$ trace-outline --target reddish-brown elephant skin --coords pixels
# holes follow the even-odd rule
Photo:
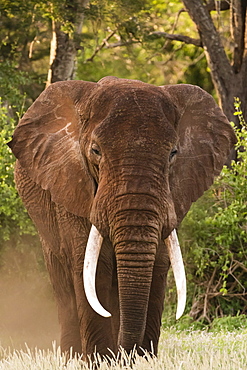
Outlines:
[[[157,87],[138,81],[106,77],[97,82],[71,81],[54,83],[39,96],[20,121],[9,145],[17,159],[15,178],[17,189],[40,235],[45,259],[56,298],[61,329],[61,346],[63,351],[73,350],[86,356],[96,351],[103,355],[117,352],[120,346],[129,351],[135,346],[157,353],[167,274],[170,263],[164,240],[180,223],[194,201],[212,184],[215,176],[219,174],[228,155],[235,142],[235,135],[226,117],[210,95],[197,86],[181,84]],[[93,311],[85,296],[82,276],[84,255],[91,224],[95,226],[104,239],[97,267],[96,288],[100,303],[113,315],[108,318],[102,317]]]

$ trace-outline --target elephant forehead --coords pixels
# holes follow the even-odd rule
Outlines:
[[[148,112],[145,118],[137,114],[134,115],[127,112],[125,116],[112,114],[102,121],[96,128],[93,133],[93,138],[101,144],[114,147],[119,146],[120,149],[123,146],[134,149],[139,148],[149,148],[152,150],[156,147],[164,146],[170,149],[173,144],[177,142],[177,135],[173,125],[163,116],[148,116]]]
[[[98,124],[95,130],[95,135],[101,137],[109,134],[109,129],[112,134],[121,132],[125,137],[129,134],[137,140],[141,140],[142,143],[146,141],[153,136],[157,138],[157,132],[159,137],[164,136],[164,139],[167,135],[169,137],[175,134],[174,125],[176,118],[174,110],[176,110],[170,106],[170,102],[165,99],[159,94],[154,93],[147,90],[139,89],[131,89],[131,91],[120,90],[115,91],[114,98],[109,101],[105,101],[105,105],[99,113],[99,117]],[[102,118],[102,110],[105,110],[105,116]],[[97,117],[97,112],[95,111],[94,119]],[[101,107],[101,103],[97,109],[97,110]]]
[[[166,116],[168,120],[174,120],[176,115],[176,109],[169,96],[166,94],[158,87],[147,84],[139,83],[132,81],[129,83],[118,83],[108,86],[100,86],[94,93],[94,95],[90,104],[90,114],[91,118],[97,118],[103,119],[110,115],[116,118],[122,118],[122,122],[125,117],[128,121],[132,115],[132,117],[140,117],[144,121],[150,119],[157,119],[157,117]]]

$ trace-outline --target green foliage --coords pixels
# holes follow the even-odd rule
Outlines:
[[[41,31],[43,24],[41,23],[43,18],[44,7],[49,9],[48,2],[42,1],[28,0],[24,2],[17,0],[12,1],[6,0],[1,0],[0,10],[1,18],[1,25],[0,34],[2,42],[0,46],[0,56],[3,61],[10,60],[21,63],[28,63],[29,45],[28,45]]]
[[[177,15],[183,4],[178,0],[171,2],[167,0],[147,0],[143,1],[117,0],[113,2],[108,0],[91,0],[87,8],[83,10],[85,16],[82,34],[75,37],[76,45],[78,49],[77,68],[76,78],[85,80],[96,81],[107,75],[113,75],[118,77],[138,79],[158,85],[173,83],[195,83],[212,93],[213,87],[205,68],[206,61],[201,50],[192,45],[185,45],[175,41],[168,41],[161,37],[154,36],[152,32],[161,31],[171,33],[184,33],[196,38],[197,34],[196,28],[186,12],[182,12],[178,20]],[[62,24],[62,30],[72,38],[75,30],[75,16],[81,9],[76,1],[69,2],[65,0],[40,1],[28,0],[24,2],[4,0],[0,4],[1,24],[0,36],[3,41],[0,47],[0,61],[5,64],[14,61],[13,69],[3,64],[1,76],[11,76],[18,72],[27,72],[28,77],[32,76],[32,84],[20,80],[19,91],[34,100],[43,89],[47,76],[49,60],[51,33],[51,19]],[[0,95],[5,102],[5,91],[0,91]]]
[[[210,324],[204,321],[196,321],[189,315],[183,315],[180,319],[176,321],[170,322],[163,321],[162,324],[163,328],[167,329],[168,328],[172,329],[172,330],[181,332],[184,331],[188,333],[199,330],[202,330],[206,332],[212,332],[216,333],[223,332],[233,332],[239,330],[247,330],[247,318],[245,314],[240,315],[238,312],[236,316],[227,316],[214,318]]]
[[[0,76],[0,97],[12,107],[19,112],[20,116],[22,114],[23,106],[25,102],[26,95],[21,90],[21,86],[31,83],[30,78],[26,72],[18,70],[13,62],[8,60],[1,63]]]
[[[247,128],[242,116],[239,101],[236,100],[236,112],[241,121],[242,129],[235,129],[238,141],[236,145],[238,160],[232,163],[230,168],[224,167],[221,175],[210,189],[194,204],[183,222],[179,233],[184,255],[189,284],[189,295],[193,297],[191,315],[197,319],[205,319],[210,322],[213,317],[238,314],[236,312],[246,313],[247,305],[245,298],[245,292],[247,288],[247,183],[246,179],[247,167],[247,144]]]
[[[177,23],[177,12],[181,9],[182,5],[180,1],[171,2],[167,0],[150,0],[133,2],[124,0],[118,0],[113,3],[107,0],[93,0],[85,13],[85,19],[81,41],[84,49],[79,54],[77,66],[77,79],[96,81],[107,75],[111,75],[124,78],[137,79],[158,85],[173,83],[194,83],[212,93],[213,87],[209,77],[205,70],[205,58],[201,50],[192,45],[184,45],[179,42],[167,40],[153,33],[159,31],[170,33],[187,33],[193,37],[197,37],[197,33],[193,23],[186,12],[182,13]],[[192,70],[196,72],[192,78],[191,74]]]
[[[223,331],[224,332],[234,332],[232,331],[247,329],[247,319],[246,315],[238,315],[234,316],[235,317],[230,316],[226,316],[221,318],[215,318],[212,323],[210,327],[210,331],[217,332]]]
[[[10,237],[21,235],[22,233],[33,234],[35,233],[34,228],[28,217],[15,188],[13,176],[15,158],[6,144],[11,140],[11,136],[15,125],[15,120],[11,118],[6,107],[0,106],[0,191],[1,195],[0,214],[0,243],[10,239]]]
[[[172,328],[177,331],[187,331],[189,332],[199,330],[206,330],[207,328],[203,322],[193,320],[193,318],[187,314],[185,315],[184,315],[178,320],[177,321],[173,320],[168,320],[170,321],[164,320],[162,322],[162,327],[165,328]]]
[[[215,95],[214,93],[214,89],[210,74],[207,69],[207,62],[205,57],[202,57],[201,50],[193,50],[193,52],[190,57],[191,58],[191,62],[187,68],[185,70],[181,80],[178,81],[178,83],[182,83],[185,81],[189,84],[196,85],[200,86],[202,88],[213,95]],[[200,62],[196,62],[197,58],[200,59]],[[185,50],[184,50],[185,54],[189,52]],[[187,50],[187,46],[183,48]],[[186,58],[186,55],[183,56]]]
[[[45,15],[45,6],[48,8],[46,1],[40,1],[28,0],[24,2],[17,0],[12,1],[6,0],[2,0],[0,6],[1,23],[0,34],[1,41],[0,48],[0,61],[1,65],[0,74],[0,96],[4,102],[9,101],[7,102],[19,112],[22,107],[23,102],[26,95],[29,106],[33,100],[37,97],[44,87],[43,81],[46,79],[49,62],[49,50],[50,42],[49,27],[50,29],[49,21]]]

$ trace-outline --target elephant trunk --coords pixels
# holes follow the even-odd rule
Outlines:
[[[148,210],[142,210],[141,213],[136,209],[120,211],[115,215],[115,221],[117,221],[113,226],[111,236],[115,250],[116,257],[119,295],[120,317],[120,324],[118,341],[118,345],[122,347],[127,351],[132,350],[134,346],[140,347],[143,342],[146,327],[147,313],[155,259],[161,227],[159,223],[157,214]]]
[[[120,325],[118,341],[118,345],[129,351],[136,345],[138,349],[142,344],[145,332],[148,306],[155,257],[156,245],[155,243],[145,242],[124,242],[117,246],[116,254],[119,294],[120,316]],[[121,248],[125,249],[123,253],[119,250]]]

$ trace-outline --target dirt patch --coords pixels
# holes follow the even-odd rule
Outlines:
[[[51,348],[53,340],[59,344],[59,328],[57,316],[57,310],[48,276],[42,260],[40,261],[40,253],[38,254],[34,251],[29,251],[27,247],[23,250],[9,249],[1,255],[0,284],[0,346],[18,349],[25,348],[25,343],[31,348],[37,347],[43,349]]]

